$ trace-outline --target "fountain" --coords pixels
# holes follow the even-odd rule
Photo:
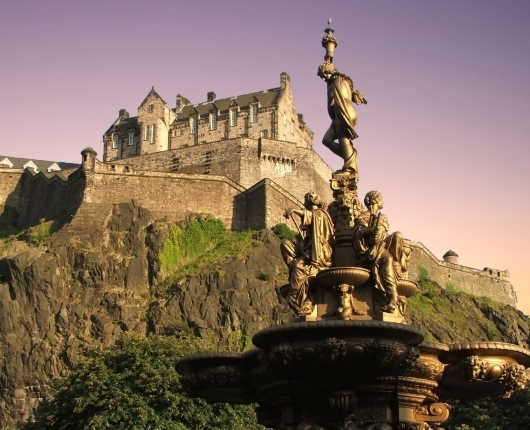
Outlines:
[[[526,368],[530,366],[530,351],[516,345],[492,342],[468,342],[449,345],[424,341],[421,331],[406,323],[406,300],[419,290],[416,283],[408,279],[408,260],[411,250],[405,246],[401,232],[388,233],[389,221],[381,211],[383,204],[382,194],[373,190],[366,195],[363,206],[357,195],[358,170],[357,153],[351,141],[358,137],[354,129],[357,116],[352,104],[367,104],[365,97],[354,88],[352,80],[333,66],[334,52],[337,43],[330,20],[321,44],[326,50],[325,60],[317,73],[328,85],[328,111],[332,122],[323,139],[323,144],[344,160],[343,168],[333,174],[330,183],[335,199],[327,208],[317,194],[306,193],[303,209],[287,209],[284,215],[299,226],[299,235],[295,241],[283,240],[281,246],[282,255],[289,269],[289,283],[280,289],[281,294],[297,316],[297,322],[266,328],[253,336],[254,349],[245,353],[215,352],[192,355],[179,360],[176,365],[183,387],[189,392],[212,402],[255,404],[258,423],[279,430],[394,430],[436,430],[450,415],[445,399],[507,396],[525,386],[529,378]]]

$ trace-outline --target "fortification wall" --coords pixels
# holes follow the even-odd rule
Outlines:
[[[230,228],[237,230],[245,228],[245,206],[241,207],[241,199],[236,199],[237,195],[242,193],[246,190],[227,178],[207,175],[188,175],[172,173],[152,172],[135,173],[104,171],[97,169],[87,183],[84,201],[90,203],[119,203],[134,200],[151,211],[158,218],[166,217],[173,220],[180,219],[191,213],[207,213],[217,217]]]
[[[450,285],[477,296],[485,296],[497,301],[516,306],[517,301],[517,297],[513,287],[509,281],[505,276],[497,275],[497,271],[492,275],[488,272],[456,264],[448,263],[438,260],[422,243],[406,240],[407,245],[411,247],[412,251],[411,258],[409,262],[409,275],[412,280],[418,280],[418,266],[421,265],[427,269],[430,278],[445,288]]]
[[[246,188],[250,188],[264,178],[271,179],[283,188],[291,190],[297,199],[302,201],[305,193],[314,189],[328,204],[332,199],[332,195],[329,185],[331,170],[325,163],[312,149],[297,147],[295,143],[262,138],[258,140],[245,138],[238,138],[217,142],[213,142],[119,160],[107,163],[112,166],[127,165],[138,171],[179,172],[177,173],[224,175]]]
[[[69,221],[74,215],[82,201],[85,182],[85,178],[77,171],[73,173],[65,180],[57,175],[49,177],[41,172],[37,174],[30,170],[26,170],[25,174],[21,177],[22,192],[19,208],[21,227],[26,227],[37,224],[41,218],[48,220],[56,220],[61,224]]]
[[[20,184],[20,179],[24,173],[24,169],[0,168],[0,208],[7,206],[13,207],[17,209],[19,208],[22,191]]]

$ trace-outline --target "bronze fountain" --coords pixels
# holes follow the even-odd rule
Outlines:
[[[337,43],[330,20],[321,44],[326,50],[325,60],[317,73],[328,85],[328,112],[332,122],[323,139],[323,144],[344,160],[343,168],[333,174],[330,183],[335,200],[326,207],[318,195],[306,193],[303,208],[286,210],[284,216],[298,221],[299,235],[295,241],[283,240],[281,246],[282,255],[289,269],[289,283],[280,289],[280,293],[298,317],[296,322],[267,328],[254,335],[253,342],[256,348],[245,353],[215,352],[192,355],[178,361],[176,367],[181,376],[181,383],[188,392],[213,402],[257,404],[256,412],[259,424],[279,430],[436,430],[450,415],[445,399],[506,396],[526,386],[529,376],[526,370],[530,365],[530,351],[512,344],[492,342],[467,342],[448,345],[424,341],[421,331],[406,322],[406,300],[418,291],[418,284],[408,279],[408,260],[411,250],[404,243],[400,232],[389,234],[389,220],[381,211],[383,204],[381,192],[370,191],[361,204],[357,192],[358,173],[357,153],[351,141],[358,137],[354,129],[357,119],[353,104],[367,104],[365,97],[354,88],[352,80],[333,66],[334,51]]]

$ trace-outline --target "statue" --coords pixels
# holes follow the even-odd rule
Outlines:
[[[300,233],[296,241],[283,240],[280,247],[283,258],[289,269],[289,277],[290,289],[287,295],[287,300],[290,306],[301,316],[310,314],[313,309],[313,302],[309,290],[309,278],[315,275],[318,271],[331,266],[332,258],[333,224],[324,204],[319,196],[314,193],[308,193],[304,196],[304,209],[287,209],[284,214],[286,218],[290,217],[298,227]],[[295,213],[300,219],[300,225],[292,218]]]
[[[361,311],[356,308],[353,299],[352,294],[353,290],[353,286],[345,284],[341,284],[337,287],[340,294],[339,299],[339,305],[336,310],[335,314],[339,319],[344,320],[349,320],[352,315],[366,315],[366,312]]]
[[[357,176],[358,172],[357,163],[357,152],[351,141],[359,136],[354,130],[357,120],[357,115],[352,103],[361,104],[365,104],[368,102],[361,93],[354,89],[353,82],[349,77],[339,72],[330,61],[326,60],[319,68],[317,73],[327,84],[327,99],[328,113],[332,121],[330,126],[323,138],[322,143],[337,155],[343,158],[344,163],[342,171]],[[338,143],[334,141],[338,139]]]
[[[398,232],[388,235],[389,225],[388,218],[379,211],[384,207],[381,193],[377,191],[372,191],[366,194],[364,202],[368,210],[363,213],[355,220],[354,229],[353,246],[356,259],[360,265],[369,269],[375,282],[375,288],[382,293],[383,299],[379,306],[383,312],[392,312],[398,307],[403,308],[406,302],[397,295],[397,280],[406,278],[408,273],[408,259],[410,255],[410,249],[404,247],[402,234]]]

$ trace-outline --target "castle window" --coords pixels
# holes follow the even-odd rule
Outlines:
[[[231,126],[235,126],[237,125],[237,121],[238,113],[237,108],[234,108],[230,110],[230,124]]]
[[[255,122],[257,121],[258,113],[258,106],[259,105],[255,104],[251,106],[251,122]]]
[[[128,144],[130,145],[134,145],[134,131],[129,131],[128,136]]]
[[[151,127],[150,142],[152,144],[156,143],[155,142],[156,136],[156,127],[154,123]]]
[[[190,133],[192,134],[196,134],[197,132],[197,118],[196,116],[192,116],[191,118],[190,116]]]
[[[268,130],[262,130],[260,133],[260,137],[267,138],[268,136]]]
[[[215,112],[211,112],[210,115],[210,130],[217,130],[217,113]]]
[[[144,131],[144,140],[148,140],[150,135],[150,126],[148,125],[146,125]]]
[[[184,134],[184,129],[180,129],[179,132],[179,136],[183,136]]]
[[[119,137],[118,133],[114,133],[112,137],[112,146],[114,149],[118,148],[119,138]]]
[[[151,114],[154,110],[154,105],[152,104],[150,104],[148,108],[148,110]]]

